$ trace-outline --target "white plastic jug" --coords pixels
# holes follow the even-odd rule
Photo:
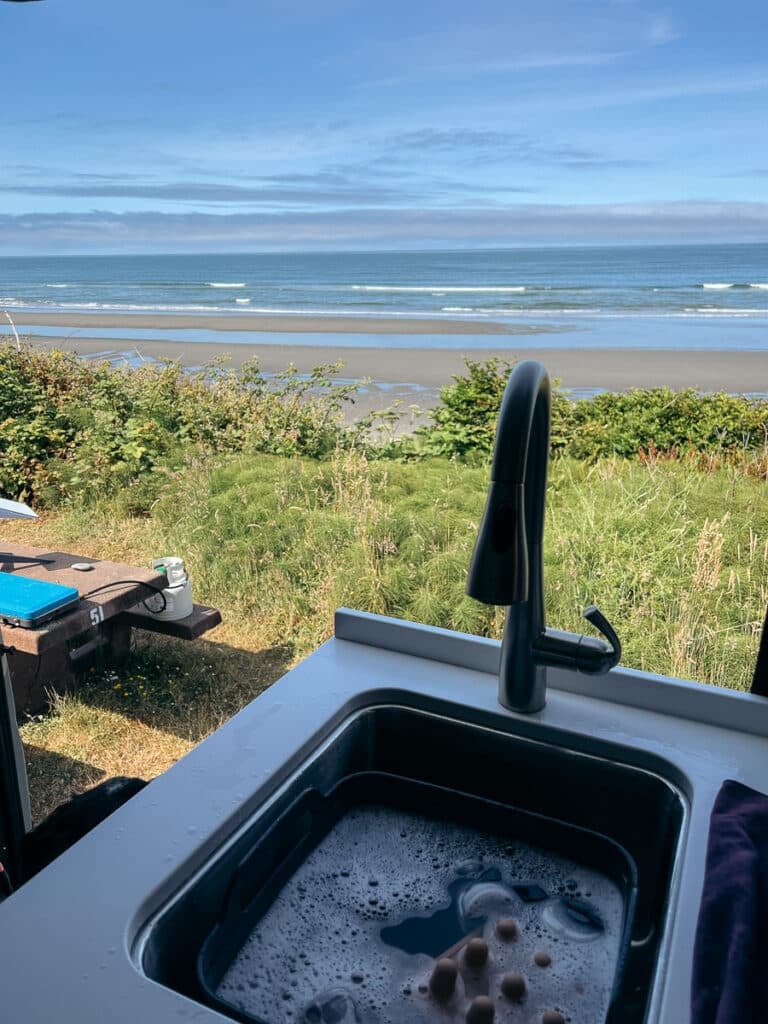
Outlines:
[[[146,600],[145,605],[155,614],[158,619],[167,621],[185,618],[193,612],[191,585],[182,559],[174,556],[166,556],[152,560],[151,566],[167,576],[168,586],[161,591],[165,599],[165,607],[159,594]]]

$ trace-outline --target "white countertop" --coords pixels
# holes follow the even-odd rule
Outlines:
[[[570,671],[548,670],[548,704],[535,715],[520,716],[499,707],[495,674],[499,645],[492,641],[358,613],[338,613],[334,637],[0,906],[0,1018],[8,1024],[49,1024],[58,1020],[83,1024],[157,1024],[190,1020],[200,1024],[228,1019],[144,976],[135,962],[135,939],[146,920],[253,812],[329,732],[361,707],[430,698],[453,704],[456,717],[468,704],[497,728],[509,731],[547,728],[578,747],[590,738],[622,746],[628,762],[641,765],[648,754],[663,760],[690,807],[674,896],[673,917],[648,1021],[681,1024],[688,1020],[691,963],[712,802],[725,778],[764,790],[768,774],[768,700],[616,668],[603,677],[578,676]]]

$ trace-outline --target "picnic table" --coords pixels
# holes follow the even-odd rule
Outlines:
[[[98,659],[101,664],[117,663],[128,654],[132,629],[140,628],[188,640],[198,637],[221,622],[219,609],[194,604],[192,613],[183,619],[163,620],[145,609],[142,602],[167,584],[166,577],[154,569],[91,558],[86,555],[55,551],[14,543],[11,550],[0,550],[0,571],[75,587],[82,597],[74,608],[33,629],[0,622],[0,642],[13,649],[9,662],[17,711],[35,712],[46,705],[49,691],[66,692],[75,688],[78,676]],[[93,569],[83,571],[72,567],[85,562]]]

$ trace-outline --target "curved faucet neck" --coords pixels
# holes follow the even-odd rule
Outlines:
[[[551,405],[550,378],[545,368],[538,362],[529,360],[519,364],[511,375],[504,393],[498,424],[491,473],[491,481],[522,486],[523,513],[529,577],[528,598],[540,629],[544,630],[543,587],[543,556],[542,552],[550,439]]]
[[[510,376],[503,395],[498,420],[491,474],[491,479],[519,483],[525,483],[531,440],[535,436],[539,449],[539,455],[543,451],[548,454],[551,402],[551,391],[549,374],[541,364],[533,360],[527,360],[518,364]],[[546,439],[546,446],[541,443]]]
[[[491,481],[484,515],[478,533],[467,582],[467,591],[471,596],[490,604],[521,607],[531,603],[532,619],[529,624],[535,634],[544,628],[542,547],[549,448],[550,388],[547,370],[538,362],[526,361],[517,365],[511,375],[502,400],[491,471]]]
[[[485,603],[508,606],[500,654],[499,700],[504,707],[527,714],[543,708],[546,697],[545,666],[558,666],[589,673],[607,672],[620,658],[622,648],[614,631],[596,607],[590,605],[584,616],[604,634],[609,643],[587,636],[546,629],[543,590],[543,541],[550,434],[551,399],[550,382],[546,369],[538,362],[528,360],[516,366],[505,389],[498,421],[489,492],[468,574],[467,594]]]

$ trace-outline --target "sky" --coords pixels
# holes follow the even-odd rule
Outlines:
[[[411,0],[48,0],[24,4],[0,2],[0,254],[441,248],[529,245],[768,241],[768,3],[764,0]]]

